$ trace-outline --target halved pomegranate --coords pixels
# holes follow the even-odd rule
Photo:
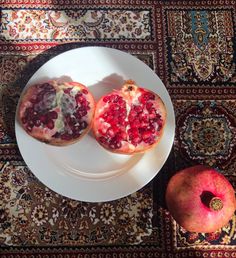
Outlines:
[[[35,138],[48,144],[61,146],[71,144],[79,140],[87,133],[91,126],[95,108],[95,103],[92,95],[89,91],[86,86],[76,82],[66,82],[62,83],[57,81],[51,81],[41,84],[37,84],[30,87],[25,91],[20,101],[18,116],[21,124],[28,134]]]
[[[95,114],[93,125],[93,131],[98,142],[105,148],[110,151],[122,154],[133,154],[139,152],[143,152],[155,146],[160,140],[162,136],[166,120],[166,109],[164,104],[160,97],[155,93],[147,89],[141,88],[135,85],[135,82],[130,80],[125,83],[119,91],[115,90],[111,93],[101,98],[96,105]]]

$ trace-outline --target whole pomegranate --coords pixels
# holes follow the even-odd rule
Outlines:
[[[180,171],[171,178],[168,184],[166,192],[166,200],[167,206],[171,214],[178,224],[190,232],[199,232],[208,233],[216,231],[228,223],[234,213],[236,206],[235,195],[233,187],[225,177],[214,169],[201,165],[197,165]]]
[[[163,102],[159,96],[152,91],[136,86],[132,80],[126,82],[120,90],[115,90],[109,94],[101,98],[96,105],[93,127],[94,133],[97,140],[103,147],[110,151],[122,154],[131,154],[139,152],[143,152],[153,147],[160,141],[166,121],[166,110]]]
[[[92,120],[94,115],[95,105],[93,97],[85,85],[75,82],[69,82],[63,83],[56,81],[48,81],[50,82],[30,86],[23,94],[19,103],[18,116],[20,122],[22,126],[28,134],[37,139],[46,143],[59,146],[71,144],[79,140],[84,135],[87,133],[91,126]]]

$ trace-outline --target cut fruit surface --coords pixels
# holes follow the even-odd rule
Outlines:
[[[66,82],[62,83],[57,81],[51,81],[41,84],[37,84],[29,87],[23,94],[19,103],[18,118],[22,126],[29,135],[39,140],[49,144],[61,146],[71,144],[76,142],[87,133],[90,128],[94,114],[95,105],[93,97],[85,85],[75,82]]]
[[[115,91],[101,98],[96,105],[95,115],[93,125],[93,131],[98,142],[105,148],[110,151],[122,154],[131,154],[139,152],[143,152],[155,146],[160,141],[164,128],[166,120],[166,109],[164,104],[160,97],[155,93],[147,89],[142,88],[135,85],[135,82],[131,81],[127,81],[119,91]]]

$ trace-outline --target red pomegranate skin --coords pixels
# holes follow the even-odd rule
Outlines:
[[[226,225],[233,215],[236,207],[235,192],[232,186],[224,176],[212,168],[201,165],[197,165],[178,172],[169,181],[166,192],[166,203],[170,213],[179,225],[191,232],[198,232],[207,233],[214,232]],[[217,200],[214,207],[213,198]]]

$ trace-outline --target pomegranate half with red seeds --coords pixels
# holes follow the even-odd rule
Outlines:
[[[75,82],[66,82],[62,83],[57,81],[51,81],[46,83],[33,85],[24,92],[19,103],[18,116],[20,122],[22,126],[28,134],[37,139],[48,144],[61,146],[71,144],[81,139],[82,136],[86,134],[91,127],[93,116],[94,116],[95,104],[93,97],[87,88],[82,84]]]
[[[166,192],[166,203],[170,213],[179,225],[191,232],[196,232],[209,233],[214,232],[226,225],[233,215],[236,207],[235,192],[232,186],[224,176],[212,168],[201,165],[197,165],[180,171],[171,178],[168,184]]]
[[[155,93],[149,90],[137,86],[132,80],[126,82],[120,90],[115,90],[109,94],[101,98],[96,105],[93,127],[94,134],[98,142],[106,149],[113,152],[123,154],[132,154],[145,151],[155,146],[160,140],[162,136],[166,120],[166,109],[164,104],[160,97]]]

